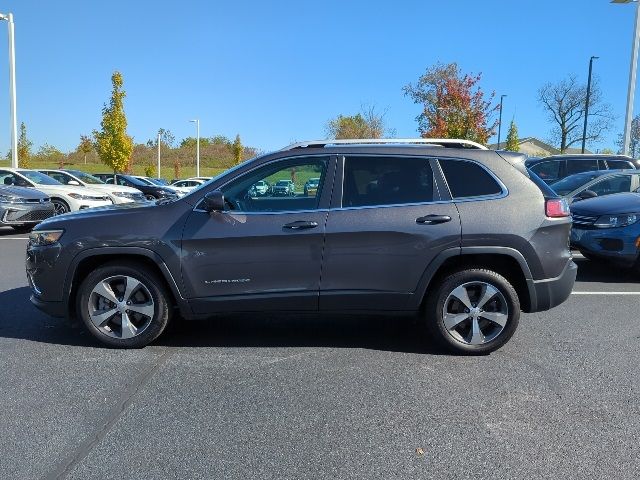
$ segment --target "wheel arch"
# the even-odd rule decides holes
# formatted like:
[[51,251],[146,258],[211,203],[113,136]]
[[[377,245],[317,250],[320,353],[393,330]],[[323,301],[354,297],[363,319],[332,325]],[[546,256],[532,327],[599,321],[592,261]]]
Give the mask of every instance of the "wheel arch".
[[70,317],[75,317],[75,304],[79,286],[84,278],[92,271],[101,266],[115,260],[137,263],[145,265],[155,272],[164,283],[170,295],[169,301],[174,306],[179,308],[182,315],[190,316],[190,310],[180,291],[178,285],[163,259],[153,251],[138,247],[106,247],[86,250],[77,255],[72,262],[65,280],[65,291],[69,292],[66,308]]
[[523,255],[517,250],[507,247],[463,247],[443,251],[430,264],[425,271],[421,279],[415,296],[419,303],[415,308],[422,308],[432,286],[445,277],[456,271],[469,268],[482,268],[492,270],[506,278],[512,284],[518,295],[522,310],[527,313],[536,309],[537,300],[531,272]]

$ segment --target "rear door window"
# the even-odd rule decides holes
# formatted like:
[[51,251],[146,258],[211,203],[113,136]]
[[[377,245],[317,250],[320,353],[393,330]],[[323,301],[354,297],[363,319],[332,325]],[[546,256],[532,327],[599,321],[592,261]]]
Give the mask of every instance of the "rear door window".
[[547,161],[545,162],[541,162],[534,165],[530,168],[537,176],[547,183],[552,182],[558,179],[561,175],[561,171],[562,161]]
[[433,173],[428,159],[420,157],[413,158],[401,157],[347,157],[345,161],[342,206],[347,207],[395,205],[425,203],[433,201],[434,197],[434,188]]
[[567,175],[584,172],[591,171],[598,171],[598,163],[597,159],[573,159],[571,160],[567,160]]
[[485,169],[475,162],[459,160],[439,160],[439,162],[444,174],[452,196],[455,199],[496,195],[502,193],[502,188],[494,178]]
[[627,192],[631,191],[631,176],[625,175],[610,177],[602,180],[590,186],[588,190],[595,192],[598,196],[602,196],[616,193]]

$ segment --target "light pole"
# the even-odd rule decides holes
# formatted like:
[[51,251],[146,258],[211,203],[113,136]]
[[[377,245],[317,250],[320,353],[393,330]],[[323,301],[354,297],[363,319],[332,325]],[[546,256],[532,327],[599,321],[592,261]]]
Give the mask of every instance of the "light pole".
[[161,135],[162,134],[158,133],[157,142],[157,178],[160,179],[161,177],[160,171],[161,169]]
[[200,176],[199,170],[200,164],[200,152],[199,148],[200,138],[200,126],[199,119],[193,119],[195,120],[190,120],[190,122],[196,123],[196,131],[197,135],[196,140],[196,177]]
[[625,121],[624,137],[623,144],[623,153],[628,156],[629,152],[631,130],[631,126],[633,114],[633,108],[636,80],[636,76],[638,52],[638,45],[640,38],[640,3],[636,0],[611,0],[611,3],[621,4],[636,3],[635,27],[632,42],[632,49],[630,70]]
[[14,28],[13,13],[3,14],[0,13],[0,20],[6,20],[8,23],[8,31],[9,45],[8,49],[9,57],[9,73],[10,77],[9,81],[10,99],[10,113],[11,135],[12,168],[18,168],[17,125],[16,98],[15,71],[15,49]]
[[585,152],[586,137],[587,133],[588,120],[590,97],[592,77],[592,68],[594,59],[600,59],[596,56],[590,56],[589,66],[588,81],[587,88],[585,106],[585,114],[583,130],[582,144],[581,153],[584,154]]
[[508,96],[506,95],[501,95],[500,100],[500,104],[499,123],[498,128],[499,128],[498,132],[498,136],[497,149],[500,149],[501,129],[502,116],[503,104],[503,99]]

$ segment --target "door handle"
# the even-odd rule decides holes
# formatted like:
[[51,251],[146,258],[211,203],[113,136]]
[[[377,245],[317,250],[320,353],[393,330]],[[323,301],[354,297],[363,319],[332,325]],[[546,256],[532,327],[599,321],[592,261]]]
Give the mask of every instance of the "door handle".
[[416,223],[419,224],[432,225],[436,224],[445,223],[451,221],[451,217],[447,215],[432,215],[434,214],[416,218]]
[[314,228],[318,226],[318,222],[308,221],[295,221],[284,225],[283,228],[293,230],[301,230]]

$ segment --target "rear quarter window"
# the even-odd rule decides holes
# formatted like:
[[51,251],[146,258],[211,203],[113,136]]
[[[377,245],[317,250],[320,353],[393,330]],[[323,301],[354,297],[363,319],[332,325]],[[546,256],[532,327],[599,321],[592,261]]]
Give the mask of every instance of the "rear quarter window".
[[462,198],[475,197],[496,195],[502,193],[502,188],[494,178],[482,167],[474,162],[461,160],[439,160],[439,161],[453,199]]

